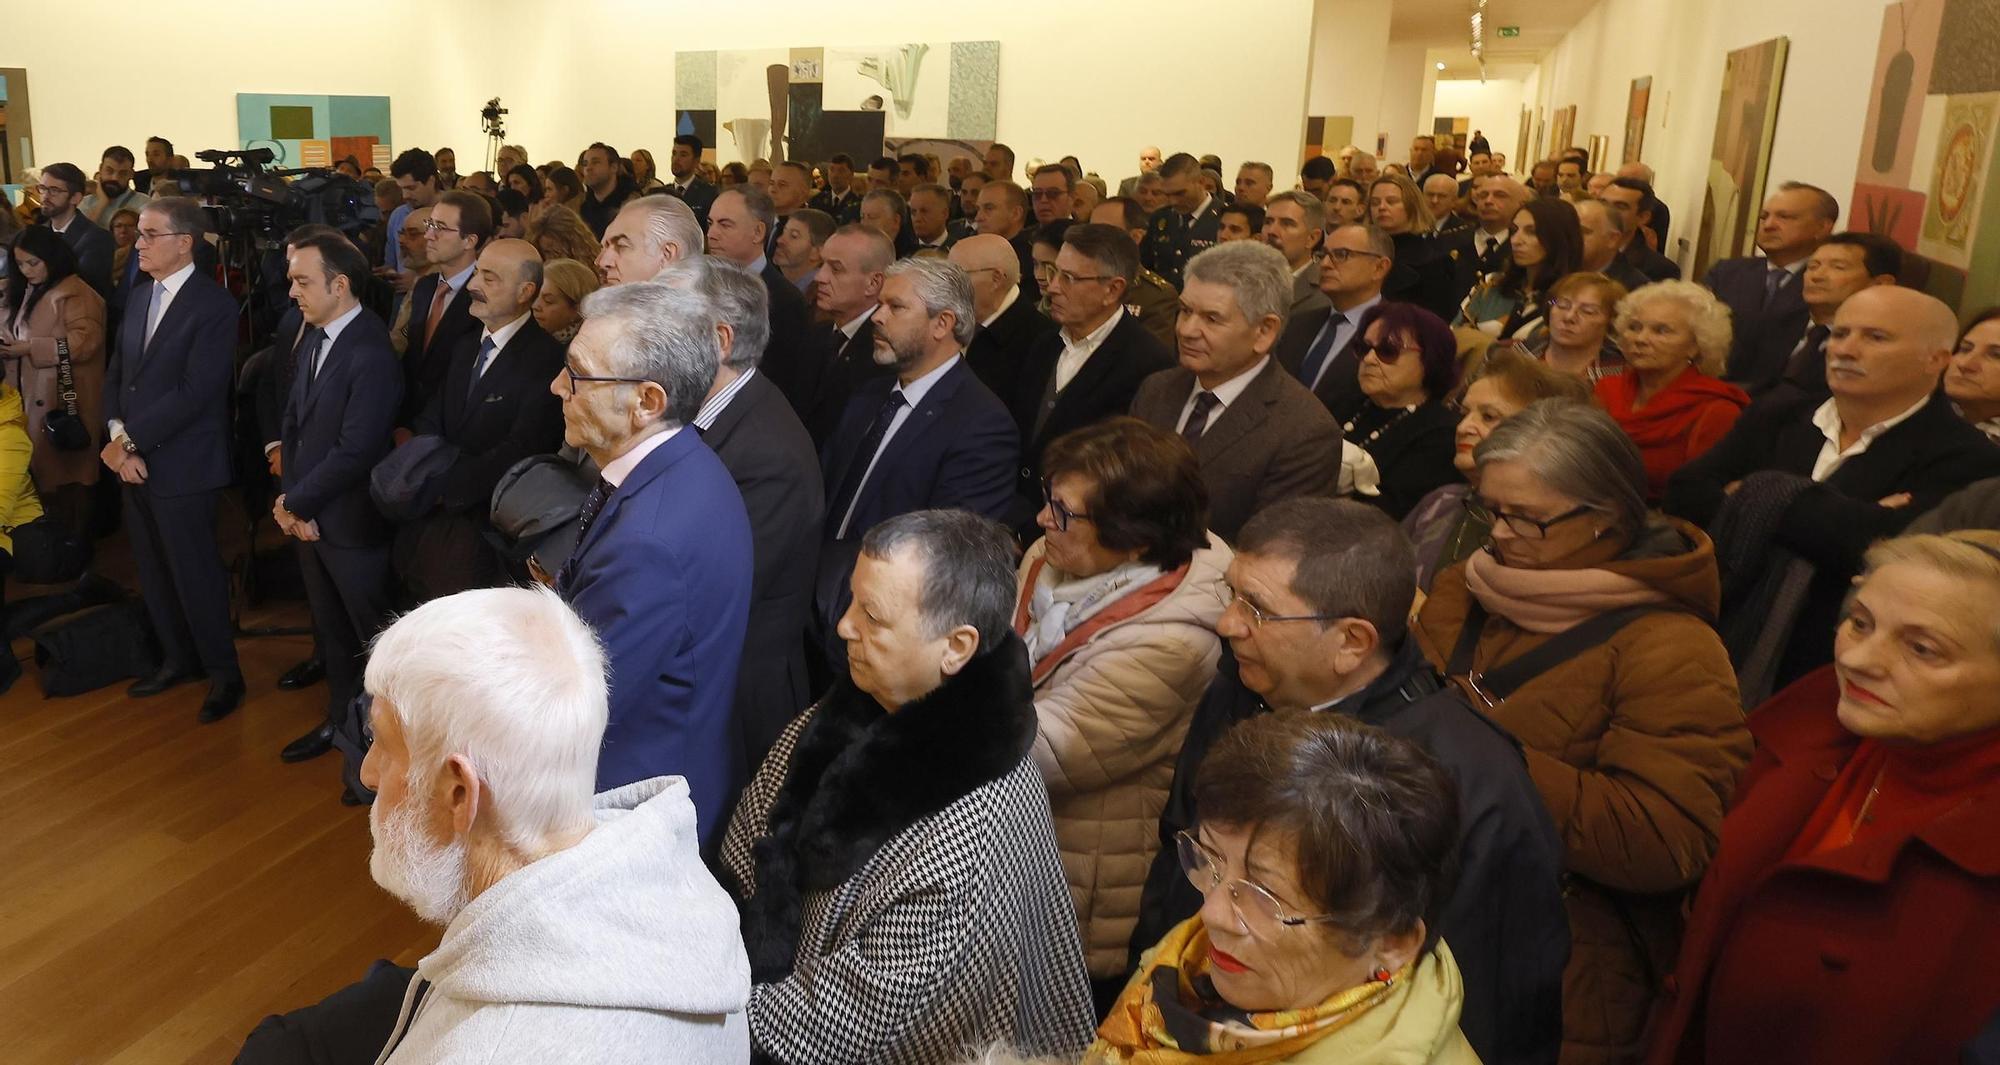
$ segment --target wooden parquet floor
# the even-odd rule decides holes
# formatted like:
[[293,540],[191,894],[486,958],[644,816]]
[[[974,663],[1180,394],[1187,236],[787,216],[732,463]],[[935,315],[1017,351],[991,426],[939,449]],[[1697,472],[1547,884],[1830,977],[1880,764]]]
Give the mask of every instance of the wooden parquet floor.
[[[307,637],[268,637],[238,641],[250,694],[243,708],[221,723],[200,725],[194,720],[207,683],[187,684],[145,701],[125,698],[123,684],[81,696],[43,700],[30,656],[24,677],[0,701],[0,1065],[188,1065],[230,1062],[248,1031],[265,1015],[308,1004],[358,978],[377,956],[413,965],[438,937],[372,882],[367,871],[369,840],[365,810],[340,806],[337,754],[300,765],[281,764],[278,749],[320,720],[326,688],[281,693],[274,680],[309,651]],[[303,625],[303,605],[284,605],[244,618],[245,625]]]

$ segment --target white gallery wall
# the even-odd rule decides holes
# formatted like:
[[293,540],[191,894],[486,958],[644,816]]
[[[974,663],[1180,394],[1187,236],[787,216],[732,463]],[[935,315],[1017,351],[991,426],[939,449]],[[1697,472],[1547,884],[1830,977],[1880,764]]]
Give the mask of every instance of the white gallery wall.
[[997,134],[1026,162],[1071,153],[1111,181],[1133,173],[1141,146],[1216,153],[1226,160],[1265,159],[1284,169],[1302,145],[1314,0],[1242,0],[1219,18],[1213,8],[1179,1],[1105,0],[1085,5],[1055,0],[1015,0],[1002,6],[911,0],[829,5],[822,0],[758,0],[754,4],[683,0],[588,0],[566,5],[514,0],[425,4],[364,0],[331,5],[288,1],[259,8],[269,28],[247,29],[245,20],[160,15],[116,33],[92,33],[89,49],[76,49],[76,12],[57,5],[11,4],[0,40],[0,66],[28,69],[37,162],[67,159],[93,171],[103,146],[121,142],[138,151],[149,134],[167,135],[182,153],[237,144],[235,94],[241,92],[388,95],[397,146],[455,147],[466,172],[483,148],[477,111],[496,94],[509,109],[508,140],[526,146],[534,159],[572,159],[593,139],[664,155],[672,134],[675,51],[888,44],[910,41],[997,40],[1002,45]]
[[1506,155],[1510,168],[1523,158],[1523,152],[1517,143],[1520,109],[1525,98],[1525,85],[1520,79],[1491,78],[1484,82],[1476,80],[1440,80],[1436,82],[1431,108],[1426,115],[1424,125],[1429,128],[1432,117],[1467,117],[1469,140],[1472,131],[1483,131],[1492,150]]

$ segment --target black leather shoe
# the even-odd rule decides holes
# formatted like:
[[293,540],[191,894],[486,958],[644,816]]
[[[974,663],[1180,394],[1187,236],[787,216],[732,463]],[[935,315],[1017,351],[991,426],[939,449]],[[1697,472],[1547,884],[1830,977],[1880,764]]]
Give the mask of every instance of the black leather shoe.
[[331,724],[323,723],[314,729],[291,742],[282,749],[280,757],[283,762],[294,763],[306,761],[322,755],[331,750],[333,730]]
[[198,712],[198,721],[203,724],[216,722],[228,716],[240,707],[246,692],[244,683],[240,678],[214,681]]
[[162,693],[177,685],[195,680],[195,674],[168,666],[151,676],[138,681],[127,688],[127,696],[135,698],[144,698]]
[[280,690],[291,691],[303,689],[320,683],[325,678],[325,668],[323,662],[316,658],[309,658],[288,669],[277,681],[277,686]]

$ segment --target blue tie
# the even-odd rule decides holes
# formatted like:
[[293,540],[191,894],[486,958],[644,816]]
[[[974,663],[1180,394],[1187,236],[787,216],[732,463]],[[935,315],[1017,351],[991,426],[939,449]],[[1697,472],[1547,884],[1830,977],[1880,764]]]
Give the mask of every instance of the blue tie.
[[1313,342],[1300,368],[1300,380],[1309,390],[1313,388],[1330,355],[1339,326],[1346,323],[1346,317],[1338,311],[1330,311],[1327,322]]
[[164,286],[162,282],[155,280],[150,286],[150,293],[146,321],[142,339],[142,349],[149,344],[157,326],[160,313],[162,294]]
[[846,522],[872,461],[897,413],[907,402],[901,390],[892,388],[865,432],[828,510],[827,516],[836,538],[844,536]]
[[477,391],[479,383],[496,349],[493,339],[489,336],[482,339],[479,347],[468,388],[467,396],[468,402]]

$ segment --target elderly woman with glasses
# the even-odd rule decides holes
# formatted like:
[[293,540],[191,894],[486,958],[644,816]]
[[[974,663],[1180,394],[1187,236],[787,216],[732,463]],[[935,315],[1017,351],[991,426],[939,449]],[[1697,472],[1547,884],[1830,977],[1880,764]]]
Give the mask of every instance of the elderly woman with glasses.
[[1543,400],[1500,423],[1475,450],[1478,486],[1467,507],[1491,529],[1491,545],[1438,576],[1415,629],[1427,658],[1523,746],[1529,772],[1556,823],[1564,844],[1572,949],[1564,987],[1564,1062],[1628,1061],[1639,1049],[1657,976],[1671,965],[1679,940],[1682,902],[1714,853],[1724,810],[1751,749],[1730,661],[1711,624],[1721,595],[1713,545],[1698,528],[1647,511],[1644,468],[1634,445],[1604,411],[1581,403]]
[[1684,281],[1661,281],[1637,288],[1617,304],[1617,327],[1627,372],[1595,383],[1596,397],[1637,445],[1647,473],[1647,502],[1656,503],[1663,497],[1668,478],[1688,462],[1709,450],[1727,433],[1750,400],[1744,391],[1718,378],[1732,345],[1730,309],[1703,286]]
[[1957,1061],[1960,1049],[2000,1008],[2000,985],[1990,974],[2000,950],[2000,633],[1991,604],[2000,596],[2000,532],[1983,530],[1900,537],[1874,545],[1834,638],[1834,663],[1790,685],[1749,717],[1757,749],[1721,834],[1721,846],[1695,901],[1672,992],[1662,1005],[1648,1062],[1773,1065]]
[[1215,674],[1221,644],[1214,628],[1223,609],[1230,549],[1205,528],[1207,495],[1195,456],[1180,436],[1131,417],[1118,417],[1060,436],[1044,452],[1044,506],[1036,518],[1043,536],[1025,552],[1013,624],[1028,648],[1039,728],[1032,752],[1045,780],[1100,1016],[1123,985],[1144,876],[1159,846],[1157,827],[1193,709]]
[[1449,945],[1436,936],[1439,914],[1455,880],[1459,816],[1452,777],[1417,745],[1339,714],[1293,710],[1255,717],[1231,729],[1204,760],[1195,783],[1200,825],[1175,837],[1183,871],[1204,897],[1200,914],[1173,928],[1145,957],[1083,1058],[1086,1065],[1196,1065],[1205,1060],[1253,1065],[1282,1062],[1315,1065],[1350,1062],[1471,1063],[1479,1060],[1458,1027],[1464,987]]
[[1428,493],[1459,478],[1453,464],[1453,427],[1458,418],[1448,405],[1458,372],[1455,338],[1443,320],[1416,305],[1384,301],[1367,311],[1360,324],[1358,383],[1362,395],[1348,410],[1335,412],[1342,423],[1344,444],[1365,451],[1380,475],[1377,493],[1362,497],[1400,521]]

